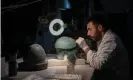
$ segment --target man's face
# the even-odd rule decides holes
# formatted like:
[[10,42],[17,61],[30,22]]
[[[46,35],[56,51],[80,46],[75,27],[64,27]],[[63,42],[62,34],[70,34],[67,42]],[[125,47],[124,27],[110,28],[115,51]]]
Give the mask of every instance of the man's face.
[[93,40],[98,41],[100,40],[101,32],[102,31],[98,29],[98,25],[93,24],[93,22],[89,22],[87,25],[87,29],[88,31],[87,35]]

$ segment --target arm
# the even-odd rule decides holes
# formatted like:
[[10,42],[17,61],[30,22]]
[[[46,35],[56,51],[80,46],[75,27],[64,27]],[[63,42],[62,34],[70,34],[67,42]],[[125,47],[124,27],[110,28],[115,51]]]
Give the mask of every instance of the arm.
[[96,69],[100,69],[104,63],[108,62],[109,58],[111,57],[112,53],[116,47],[116,44],[114,40],[110,39],[107,39],[103,41],[100,45],[97,52],[92,52],[92,50],[89,50],[87,53],[87,62],[89,62],[91,66],[95,68]]

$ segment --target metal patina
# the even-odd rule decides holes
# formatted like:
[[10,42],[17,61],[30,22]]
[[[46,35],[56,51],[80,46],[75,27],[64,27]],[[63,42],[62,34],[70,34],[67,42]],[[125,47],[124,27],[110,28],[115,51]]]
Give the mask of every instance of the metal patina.
[[55,43],[55,45],[57,56],[58,59],[62,60],[66,57],[64,56],[67,56],[67,58],[70,62],[74,63],[76,59],[76,53],[78,52],[75,40],[73,38],[64,36],[62,37],[61,37],[58,39],[57,40]]

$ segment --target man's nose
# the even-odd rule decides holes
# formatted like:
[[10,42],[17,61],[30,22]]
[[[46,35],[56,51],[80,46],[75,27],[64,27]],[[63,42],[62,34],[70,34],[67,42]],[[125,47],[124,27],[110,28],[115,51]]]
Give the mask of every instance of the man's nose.
[[87,35],[90,36],[90,32],[88,30]]

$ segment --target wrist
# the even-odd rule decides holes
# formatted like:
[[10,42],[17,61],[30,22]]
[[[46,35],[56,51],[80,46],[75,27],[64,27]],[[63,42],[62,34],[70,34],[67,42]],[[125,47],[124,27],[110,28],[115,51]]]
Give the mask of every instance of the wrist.
[[87,52],[91,49],[87,46],[83,48],[83,50],[85,53],[86,55],[87,53]]

